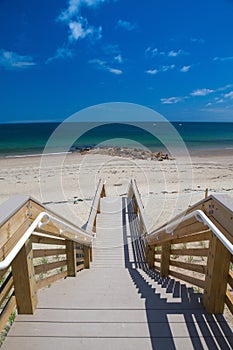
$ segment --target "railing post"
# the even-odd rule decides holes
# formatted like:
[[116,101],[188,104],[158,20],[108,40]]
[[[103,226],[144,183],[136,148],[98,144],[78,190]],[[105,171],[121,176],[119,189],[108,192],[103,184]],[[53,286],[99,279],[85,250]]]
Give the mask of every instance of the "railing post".
[[146,248],[146,262],[148,265],[149,269],[152,269],[156,266],[154,266],[155,260],[155,247],[153,246],[147,245]]
[[212,234],[210,241],[208,258],[207,265],[207,269],[205,283],[205,287],[203,299],[203,303],[205,307],[207,312],[212,314],[223,314],[227,284],[231,254],[214,234]]
[[38,302],[36,284],[34,267],[33,263],[33,259],[32,242],[29,238],[13,261],[12,264],[12,270],[17,308],[19,314],[33,314]]
[[84,267],[85,269],[89,269],[90,267],[90,260],[91,256],[90,251],[90,247],[85,246],[83,247],[84,253]]
[[73,241],[69,240],[67,240],[65,241],[66,245],[67,265],[67,276],[71,277],[75,277],[76,275],[76,245]]
[[170,243],[164,243],[163,245],[162,243],[161,260],[161,266],[160,273],[162,278],[168,277],[169,273],[169,269],[170,253],[171,246]]

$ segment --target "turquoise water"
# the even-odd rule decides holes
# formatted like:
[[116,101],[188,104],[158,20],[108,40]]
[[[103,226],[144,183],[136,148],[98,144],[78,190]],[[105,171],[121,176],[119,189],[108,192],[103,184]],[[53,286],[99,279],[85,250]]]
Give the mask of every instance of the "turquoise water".
[[[60,152],[69,150],[72,145],[75,148],[82,148],[90,146],[94,147],[99,145],[101,146],[146,147],[154,151],[159,151],[165,148],[166,144],[164,145],[155,135],[161,135],[162,130],[163,139],[168,141],[169,145],[176,147],[177,143],[176,136],[167,129],[164,123],[147,123],[135,123],[135,125],[116,123],[101,125],[96,128],[96,124],[86,123],[66,123],[65,129],[64,133],[60,133],[53,143],[52,148],[48,149],[47,152]],[[0,156],[29,155],[42,153],[47,142],[54,130],[58,127],[59,123],[32,123],[30,124],[0,124]],[[178,122],[172,124],[185,143],[189,150],[228,149],[233,149],[233,123],[222,123]],[[86,127],[91,128],[88,132],[83,133]]]

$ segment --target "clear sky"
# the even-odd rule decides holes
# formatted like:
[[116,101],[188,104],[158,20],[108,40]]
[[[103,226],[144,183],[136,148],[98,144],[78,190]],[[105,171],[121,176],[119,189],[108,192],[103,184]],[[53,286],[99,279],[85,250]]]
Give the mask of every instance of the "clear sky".
[[233,121],[233,0],[55,0],[0,0],[0,122],[13,121],[62,120],[83,108],[106,102],[127,102],[140,104],[158,111],[170,120],[182,121],[186,120]]

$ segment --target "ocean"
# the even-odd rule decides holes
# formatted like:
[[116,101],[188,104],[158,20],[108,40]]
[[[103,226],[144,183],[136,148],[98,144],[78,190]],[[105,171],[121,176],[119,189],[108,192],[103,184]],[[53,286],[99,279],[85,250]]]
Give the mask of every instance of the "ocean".
[[[46,149],[46,153],[57,153],[70,150],[75,152],[88,147],[107,146],[130,147],[136,148],[145,147],[153,151],[158,151],[166,149],[167,143],[172,146],[177,147],[182,146],[177,140],[177,134],[183,139],[184,143],[189,150],[233,149],[233,123],[205,122],[175,122],[171,124],[175,128],[170,134],[170,129],[163,123],[140,122],[133,125],[125,123],[110,123],[97,126],[93,123],[66,123],[64,133],[59,133],[55,139],[53,137],[52,147]],[[59,125],[59,123],[25,123],[23,124],[0,124],[0,157],[6,157],[42,154],[45,146],[49,138]],[[88,131],[84,130],[91,129]]]

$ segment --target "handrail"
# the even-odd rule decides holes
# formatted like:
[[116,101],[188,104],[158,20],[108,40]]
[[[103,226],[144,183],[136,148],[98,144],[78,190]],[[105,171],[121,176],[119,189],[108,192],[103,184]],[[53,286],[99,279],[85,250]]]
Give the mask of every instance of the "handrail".
[[202,210],[196,210],[185,216],[180,220],[175,220],[174,222],[170,222],[169,225],[148,234],[145,238],[148,244],[151,239],[159,238],[159,234],[165,231],[165,232],[169,234],[173,234],[174,228],[178,226],[180,223],[188,220],[193,217],[196,218],[197,221],[202,222],[210,228],[210,229],[218,238],[228,250],[232,255],[233,253],[233,245],[208,217],[206,215]]
[[[10,252],[3,261],[0,262],[0,270],[3,270],[10,266],[10,265],[19,252],[26,242],[30,237],[37,227],[40,228],[46,225],[51,221],[52,221],[65,228],[71,230],[76,233],[72,238],[72,240],[78,243],[87,245],[91,245],[93,238],[90,234],[85,233],[85,231],[76,228],[71,226],[56,218],[46,212],[41,212],[32,223]],[[64,229],[60,229],[59,237],[64,238],[71,239],[71,237],[66,234]],[[44,218],[48,219],[44,222],[41,222]],[[49,234],[52,235],[54,234]]]
[[[142,221],[143,227],[144,225],[145,233],[143,234],[148,234],[149,232],[149,226],[145,212],[141,199],[137,185],[135,179],[131,179],[128,192],[128,198],[131,198],[135,197],[136,202],[140,216],[140,218]],[[130,194],[131,191],[130,191],[132,188],[133,195]]]
[[90,233],[91,232],[92,232],[96,216],[98,211],[100,198],[101,198],[101,194],[104,189],[105,181],[104,179],[100,179],[98,184],[94,198],[92,204],[88,220],[86,226],[85,230]]

